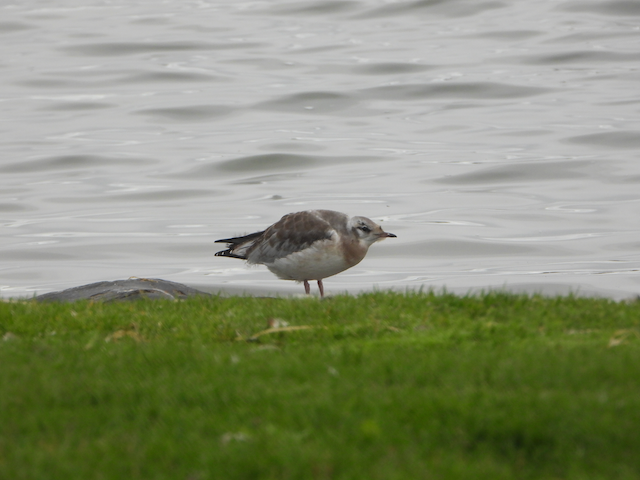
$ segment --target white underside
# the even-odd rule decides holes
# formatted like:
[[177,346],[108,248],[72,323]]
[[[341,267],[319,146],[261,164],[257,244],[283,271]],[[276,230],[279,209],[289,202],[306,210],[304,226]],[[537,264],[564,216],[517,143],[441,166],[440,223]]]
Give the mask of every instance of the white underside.
[[320,280],[337,274],[353,266],[348,264],[334,242],[330,241],[318,242],[312,246],[302,251],[293,253],[272,263],[265,264],[270,271],[282,279],[299,281],[310,280]]

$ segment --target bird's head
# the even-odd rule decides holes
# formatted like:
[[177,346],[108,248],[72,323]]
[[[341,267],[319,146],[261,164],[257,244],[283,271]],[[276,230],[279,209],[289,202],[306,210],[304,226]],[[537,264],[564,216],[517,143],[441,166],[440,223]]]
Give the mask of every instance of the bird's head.
[[350,219],[349,223],[351,228],[357,234],[358,238],[369,246],[374,243],[388,237],[396,238],[395,234],[386,232],[378,225],[370,219],[365,217],[358,216]]

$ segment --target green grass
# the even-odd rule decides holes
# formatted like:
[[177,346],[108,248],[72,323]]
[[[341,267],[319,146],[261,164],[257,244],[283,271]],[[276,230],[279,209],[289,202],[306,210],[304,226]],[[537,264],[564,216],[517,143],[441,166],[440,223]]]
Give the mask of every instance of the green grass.
[[[174,302],[39,304],[32,302],[0,303],[0,413],[0,478],[5,479],[379,479],[529,479],[640,479],[640,303],[566,297],[550,298],[491,293],[474,298],[448,295],[379,293],[339,297],[325,299],[213,298]],[[264,333],[272,319],[313,328]]]

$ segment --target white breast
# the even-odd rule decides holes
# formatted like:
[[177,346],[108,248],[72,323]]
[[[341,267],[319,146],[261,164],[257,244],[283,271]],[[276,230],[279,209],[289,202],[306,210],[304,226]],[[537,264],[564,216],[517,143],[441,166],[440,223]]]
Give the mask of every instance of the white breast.
[[304,250],[290,254],[285,257],[277,259],[272,263],[265,264],[269,270],[282,279],[302,281],[307,280],[320,280],[337,274],[347,269],[352,266],[347,263],[342,252],[338,249],[339,245],[330,239],[325,241],[317,242],[308,248]]

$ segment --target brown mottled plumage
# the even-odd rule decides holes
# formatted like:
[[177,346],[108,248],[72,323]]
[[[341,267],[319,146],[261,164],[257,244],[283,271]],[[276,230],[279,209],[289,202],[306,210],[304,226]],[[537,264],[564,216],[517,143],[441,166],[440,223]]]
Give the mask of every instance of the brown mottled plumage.
[[265,230],[244,236],[218,240],[215,243],[227,243],[229,249],[217,252],[215,256],[224,256],[246,260],[251,264],[263,264],[281,279],[300,281],[304,283],[306,294],[310,293],[309,280],[317,280],[321,296],[325,295],[322,280],[345,270],[359,263],[365,256],[371,244],[388,237],[397,236],[383,231],[381,227],[366,217],[349,217],[343,213],[327,210],[310,210],[286,215]]

